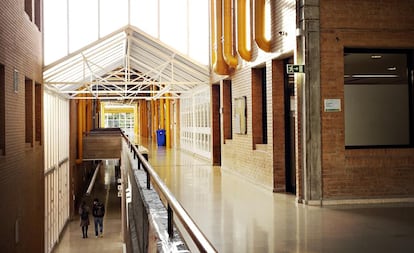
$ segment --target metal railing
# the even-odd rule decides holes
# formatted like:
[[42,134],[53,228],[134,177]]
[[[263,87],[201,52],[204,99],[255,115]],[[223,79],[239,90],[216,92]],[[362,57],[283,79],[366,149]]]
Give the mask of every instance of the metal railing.
[[138,169],[141,169],[141,165],[146,173],[146,183],[147,189],[151,189],[151,182],[159,191],[159,195],[160,193],[167,203],[168,223],[168,233],[170,238],[173,238],[173,217],[176,216],[200,252],[218,252],[198,227],[185,210],[177,200],[152,167],[144,155],[140,153],[138,148],[133,144],[125,134],[123,135],[128,144],[130,151],[134,153],[134,159],[138,157]]
[[99,169],[102,163],[100,162],[95,169],[94,173],[91,179],[91,181],[86,192],[86,196],[90,196],[91,193],[95,183],[97,175],[99,171]]

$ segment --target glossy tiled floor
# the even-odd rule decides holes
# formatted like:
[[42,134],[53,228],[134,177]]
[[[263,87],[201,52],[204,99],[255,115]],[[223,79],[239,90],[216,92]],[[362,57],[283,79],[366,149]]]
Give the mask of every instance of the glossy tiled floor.
[[[150,162],[173,193],[219,252],[343,252],[414,252],[414,205],[374,206],[318,207],[311,207],[295,203],[295,197],[287,194],[275,194],[264,190],[231,174],[224,172],[221,168],[210,166],[208,162],[186,153],[146,144],[150,152]],[[82,240],[78,221],[72,222],[56,252],[60,253],[73,252],[121,252],[119,209],[115,219],[106,219],[105,226],[107,230],[104,238]]]
[[219,252],[347,252],[414,252],[414,205],[373,206],[312,207],[295,203],[295,196],[286,194],[275,194],[264,190],[216,167],[210,166],[208,162],[185,153],[172,150],[167,151],[162,147],[157,148],[153,147],[150,158],[151,164],[194,220]]

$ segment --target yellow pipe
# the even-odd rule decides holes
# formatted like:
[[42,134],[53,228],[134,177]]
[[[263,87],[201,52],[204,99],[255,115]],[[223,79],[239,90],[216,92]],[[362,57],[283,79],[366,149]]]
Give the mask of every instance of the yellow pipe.
[[165,136],[166,140],[166,146],[167,148],[171,147],[170,136],[171,136],[170,125],[170,101],[168,98],[166,101],[166,123],[165,121],[166,128],[166,132]]
[[[140,114],[138,108],[137,109],[138,105],[139,104],[135,104],[134,109],[134,114],[133,112],[134,118],[134,140],[137,144],[138,143],[139,137],[139,128],[138,124],[139,124],[138,118]],[[143,105],[140,105],[140,109],[141,107]]]
[[76,161],[77,165],[78,164],[82,163],[83,157],[83,107],[83,100],[79,100],[77,109],[78,111],[78,133],[77,131],[78,137],[78,158]]
[[155,132],[154,128],[155,122],[153,120],[155,112],[154,110],[155,110],[154,102],[155,101],[151,100],[150,105],[151,114],[150,118],[151,124],[150,132],[149,136],[153,139],[154,139],[154,130]]
[[213,46],[213,50],[215,53],[215,62],[213,62],[213,68],[214,72],[220,75],[226,75],[230,73],[230,69],[226,62],[225,61],[223,55],[223,50],[221,41],[222,37],[222,1],[220,0],[213,0],[211,1],[215,3],[214,9],[213,7],[214,12],[212,12],[212,20],[214,19],[215,26],[215,30]]
[[211,63],[212,65],[216,63],[217,57],[216,53],[217,53],[215,48],[216,44],[216,27],[215,6],[215,2],[216,1],[212,0],[210,2],[210,14],[210,34],[211,58]]
[[87,125],[86,123],[87,129],[85,130],[89,133],[92,129],[92,116],[93,118],[92,112],[93,114],[92,105],[92,100],[88,100],[87,103]]
[[224,0],[223,5],[223,28],[224,32],[223,47],[223,56],[226,63],[232,68],[236,68],[238,64],[238,60],[237,55],[233,55],[233,45],[234,47],[233,40],[233,13],[232,8],[233,0]]
[[100,109],[101,107],[100,114],[100,119],[101,121],[100,126],[101,128],[105,128],[106,127],[105,122],[105,117],[106,109],[104,105],[104,103],[100,103]]
[[86,110],[86,101],[84,100],[82,100],[82,108],[81,106],[82,110],[82,133],[86,132],[87,126],[86,117],[87,119]]
[[158,101],[160,100],[155,100],[154,103],[154,125],[153,136],[154,136],[153,140],[156,140],[156,130],[160,129],[159,128],[159,118],[158,120],[159,114],[159,103]]
[[159,102],[160,113],[159,126],[160,129],[165,129],[164,122],[165,124],[164,119],[164,99],[160,99]]
[[265,14],[265,7],[266,3],[265,0],[255,0],[255,7],[254,5],[255,13],[255,40],[259,48],[260,48],[264,51],[269,52],[271,52],[271,41],[266,39],[265,34],[266,31],[265,28],[266,19]]
[[[251,61],[252,60],[251,41],[251,37],[249,33],[248,37],[247,36],[247,25],[251,26],[250,25],[250,24],[251,23],[247,24],[246,13],[246,0],[238,0],[237,5],[237,30],[238,36],[237,40],[238,46],[238,52],[239,54],[243,59],[247,61]],[[247,39],[249,39],[250,45],[250,49],[247,48]],[[250,0],[248,0],[248,1],[250,5]],[[250,11],[248,15],[250,16]]]
[[102,118],[97,116],[101,114],[101,109],[100,111],[101,104],[100,100],[96,100],[95,109],[96,107],[95,115],[92,115],[97,117],[97,120],[95,122],[94,128],[100,128],[101,126],[100,121],[99,123],[98,119]]

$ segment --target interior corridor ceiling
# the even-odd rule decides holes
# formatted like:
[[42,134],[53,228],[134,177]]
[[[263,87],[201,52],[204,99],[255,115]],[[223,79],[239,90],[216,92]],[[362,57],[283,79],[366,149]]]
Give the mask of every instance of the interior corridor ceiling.
[[181,54],[163,43],[132,26],[126,26],[75,52],[51,64],[44,67],[43,76],[46,89],[57,92],[70,99],[88,99],[115,100],[129,103],[137,99],[144,99],[149,100],[163,98],[177,98],[182,94],[196,87],[209,84],[209,71],[208,66],[203,65]]

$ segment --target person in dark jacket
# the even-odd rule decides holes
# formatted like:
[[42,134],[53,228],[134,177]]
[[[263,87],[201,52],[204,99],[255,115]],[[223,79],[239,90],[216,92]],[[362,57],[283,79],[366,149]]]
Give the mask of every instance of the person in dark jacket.
[[97,238],[100,233],[100,237],[103,237],[103,218],[105,214],[105,208],[103,203],[102,202],[101,204],[97,198],[95,198],[93,204],[93,208],[92,213],[94,217],[95,233],[95,235]]
[[89,218],[89,208],[86,204],[85,201],[82,201],[82,203],[79,208],[80,221],[80,225],[82,229],[82,232],[83,238],[88,238],[88,234],[87,236],[88,231],[88,227],[90,223]]

